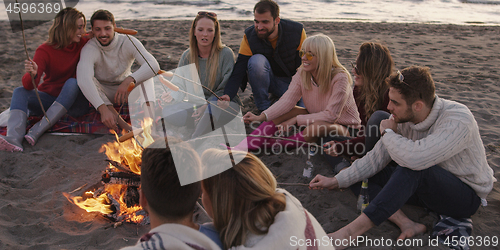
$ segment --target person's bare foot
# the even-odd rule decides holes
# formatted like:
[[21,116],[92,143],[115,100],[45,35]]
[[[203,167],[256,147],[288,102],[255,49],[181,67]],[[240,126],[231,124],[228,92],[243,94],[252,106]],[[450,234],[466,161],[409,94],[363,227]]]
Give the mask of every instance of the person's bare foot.
[[348,230],[342,230],[342,229],[332,233],[328,234],[328,237],[330,237],[332,243],[335,248],[335,249],[339,250],[340,249],[344,249],[348,247],[349,246],[348,244],[344,244],[342,241],[343,239],[346,243],[349,240],[345,241],[345,239],[349,239],[350,234],[346,231]]
[[414,222],[410,220],[408,223],[405,223],[400,226],[401,232],[400,237],[399,235],[398,240],[400,239],[404,239],[413,237],[417,235],[422,234],[426,232],[426,226],[422,224],[415,222]]

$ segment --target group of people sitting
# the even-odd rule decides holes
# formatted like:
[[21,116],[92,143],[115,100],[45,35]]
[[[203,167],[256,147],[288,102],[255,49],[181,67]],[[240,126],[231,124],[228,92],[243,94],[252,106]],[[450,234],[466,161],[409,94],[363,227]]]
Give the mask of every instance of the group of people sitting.
[[[435,93],[435,85],[428,68],[412,66],[396,72],[389,49],[380,43],[366,42],[361,45],[351,73],[338,60],[332,39],[322,34],[307,37],[302,23],[279,18],[279,6],[273,0],[261,0],[254,6],[254,24],[245,30],[236,62],[232,50],[222,44],[220,26],[216,13],[200,11],[193,22],[189,34],[189,48],[182,55],[179,67],[194,63],[204,89],[205,104],[196,108],[179,103],[161,112],[183,126],[192,118],[197,122],[193,137],[206,133],[214,121],[231,119],[223,110],[229,106],[239,106],[238,89],[244,90],[250,84],[259,114],[247,113],[242,118],[247,123],[261,123],[246,140],[228,150],[244,159],[229,170],[199,182],[181,186],[169,148],[148,147],[143,152],[141,172],[141,205],[150,214],[152,230],[131,249],[288,249],[292,238],[314,242],[316,249],[333,249],[332,239],[346,239],[360,235],[386,220],[394,222],[401,230],[400,240],[426,231],[426,226],[411,220],[399,209],[406,203],[422,206],[443,215],[460,218],[472,216],[481,204],[486,206],[486,198],[496,180],[488,164],[476,121],[467,107],[459,103],[439,98]],[[33,146],[40,136],[66,113],[73,116],[85,114],[91,105],[100,113],[102,122],[111,129],[132,129],[119,115],[114,106],[127,103],[130,84],[143,85],[146,92],[143,104],[155,106],[152,77],[161,69],[156,60],[136,38],[115,32],[116,25],[112,14],[105,10],[97,10],[91,18],[92,34],[85,33],[86,20],[82,13],[73,8],[67,8],[58,13],[49,32],[49,39],[37,49],[33,59],[26,61],[22,87],[15,89],[12,99],[6,136],[0,136],[0,150],[23,151],[23,138]],[[335,177],[315,176],[309,184],[310,189],[334,189],[351,187],[356,195],[362,180],[369,179],[370,204],[357,219],[334,233],[327,235],[315,218],[286,190],[278,189],[276,181],[269,169],[254,155],[246,150],[256,151],[277,145],[286,149],[312,144],[319,144],[330,157],[344,156],[349,163],[335,169]],[[215,166],[227,156],[228,149],[207,149],[200,158],[193,149],[184,148],[184,157],[193,166]],[[27,115],[42,114],[31,79],[38,83],[43,75],[43,82],[36,86],[47,115],[26,133]],[[214,223],[199,225],[193,222],[192,215],[200,193],[204,207]],[[175,103],[185,97],[167,94],[163,99]],[[135,60],[141,65],[133,74],[130,68]],[[292,249],[309,249],[305,244]]]

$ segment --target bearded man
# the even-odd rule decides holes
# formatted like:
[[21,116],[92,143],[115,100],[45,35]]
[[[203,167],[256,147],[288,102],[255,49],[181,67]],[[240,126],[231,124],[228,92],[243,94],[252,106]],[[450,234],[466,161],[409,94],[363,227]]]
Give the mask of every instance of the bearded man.
[[[116,26],[113,14],[106,10],[97,10],[91,17],[92,32],[94,37],[83,47],[77,69],[77,82],[82,92],[89,101],[98,111],[101,115],[101,122],[111,129],[118,129],[117,125],[122,129],[131,130],[131,126],[125,122],[113,107],[114,104],[121,105],[128,102],[128,88],[131,83],[144,84],[146,93],[142,93],[141,87],[141,101],[150,104],[154,103],[154,83],[152,78],[160,68],[156,59],[146,50],[141,42],[136,37],[115,33]],[[134,72],[131,72],[131,67],[136,60],[141,67]]]
[[[380,122],[380,129],[382,136],[373,149],[363,157],[353,162],[351,166],[341,171],[334,177],[329,178],[318,174],[309,184],[312,189],[332,189],[345,188],[368,178],[369,184],[370,202],[359,217],[344,227],[329,235],[335,239],[342,240],[357,237],[388,219],[401,229],[400,240],[426,232],[426,226],[410,219],[400,209],[405,203],[423,207],[438,214],[456,219],[469,218],[477,211],[480,205],[487,205],[486,198],[492,189],[496,180],[486,158],[485,151],[477,123],[472,113],[465,105],[438,97],[435,93],[435,86],[428,67],[412,66],[390,76],[389,103],[387,108],[393,116]],[[391,161],[395,162],[397,166],[392,166]],[[334,149],[324,151],[329,153]]]
[[269,92],[277,97],[281,97],[288,88],[292,77],[296,73],[296,69],[301,65],[301,58],[299,55],[302,43],[306,37],[306,34],[302,24],[294,21],[279,18],[279,7],[276,2],[269,0],[261,0],[254,6],[254,24],[246,29],[240,47],[238,57],[231,76],[225,88],[224,93],[221,99],[225,101],[231,100],[236,96],[239,86],[244,92],[248,81],[251,86],[255,103],[258,109],[262,111],[268,108],[271,104],[269,97]]

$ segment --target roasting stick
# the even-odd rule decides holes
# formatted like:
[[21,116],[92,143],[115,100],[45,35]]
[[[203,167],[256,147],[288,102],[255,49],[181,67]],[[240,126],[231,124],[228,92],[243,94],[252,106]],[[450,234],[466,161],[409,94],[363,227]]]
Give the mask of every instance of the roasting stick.
[[74,193],[82,189],[86,186],[87,186],[87,183],[85,183],[85,184],[77,188],[70,192],[68,193],[70,194]]
[[[184,80],[191,82],[200,86],[212,93],[215,97],[217,97],[218,100],[222,100],[216,93],[209,88],[203,85],[202,84],[192,80],[179,75],[174,73],[171,73],[174,75]],[[230,108],[237,113],[239,112],[237,111],[233,108],[229,106],[229,108]]]
[[277,183],[277,185],[284,186],[307,186],[308,188],[309,184],[299,183]]
[[[38,91],[36,84],[35,85],[35,80],[32,74],[30,73],[31,80],[33,87],[35,91],[36,96],[39,102],[40,106],[45,118],[50,125],[50,121],[47,115],[43,105],[40,97]],[[28,54],[27,48],[25,34],[24,29],[23,20],[21,16],[21,11],[19,11],[19,15],[21,28],[24,46],[25,51],[26,55],[28,61],[30,61],[29,52]],[[19,4],[17,0],[16,1],[16,3]]]

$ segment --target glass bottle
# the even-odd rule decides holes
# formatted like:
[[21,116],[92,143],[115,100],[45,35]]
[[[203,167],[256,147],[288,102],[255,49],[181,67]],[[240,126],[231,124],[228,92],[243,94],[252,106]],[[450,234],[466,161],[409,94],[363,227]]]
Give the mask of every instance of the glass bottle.
[[364,179],[362,183],[360,192],[357,203],[357,208],[359,214],[360,212],[360,215],[369,204],[368,184],[368,179]]
[[308,156],[308,160],[306,162],[306,166],[303,171],[303,176],[309,178],[311,178],[313,175],[314,166],[310,160],[310,158],[316,154],[316,151],[317,147],[313,146],[311,146],[309,152]]

